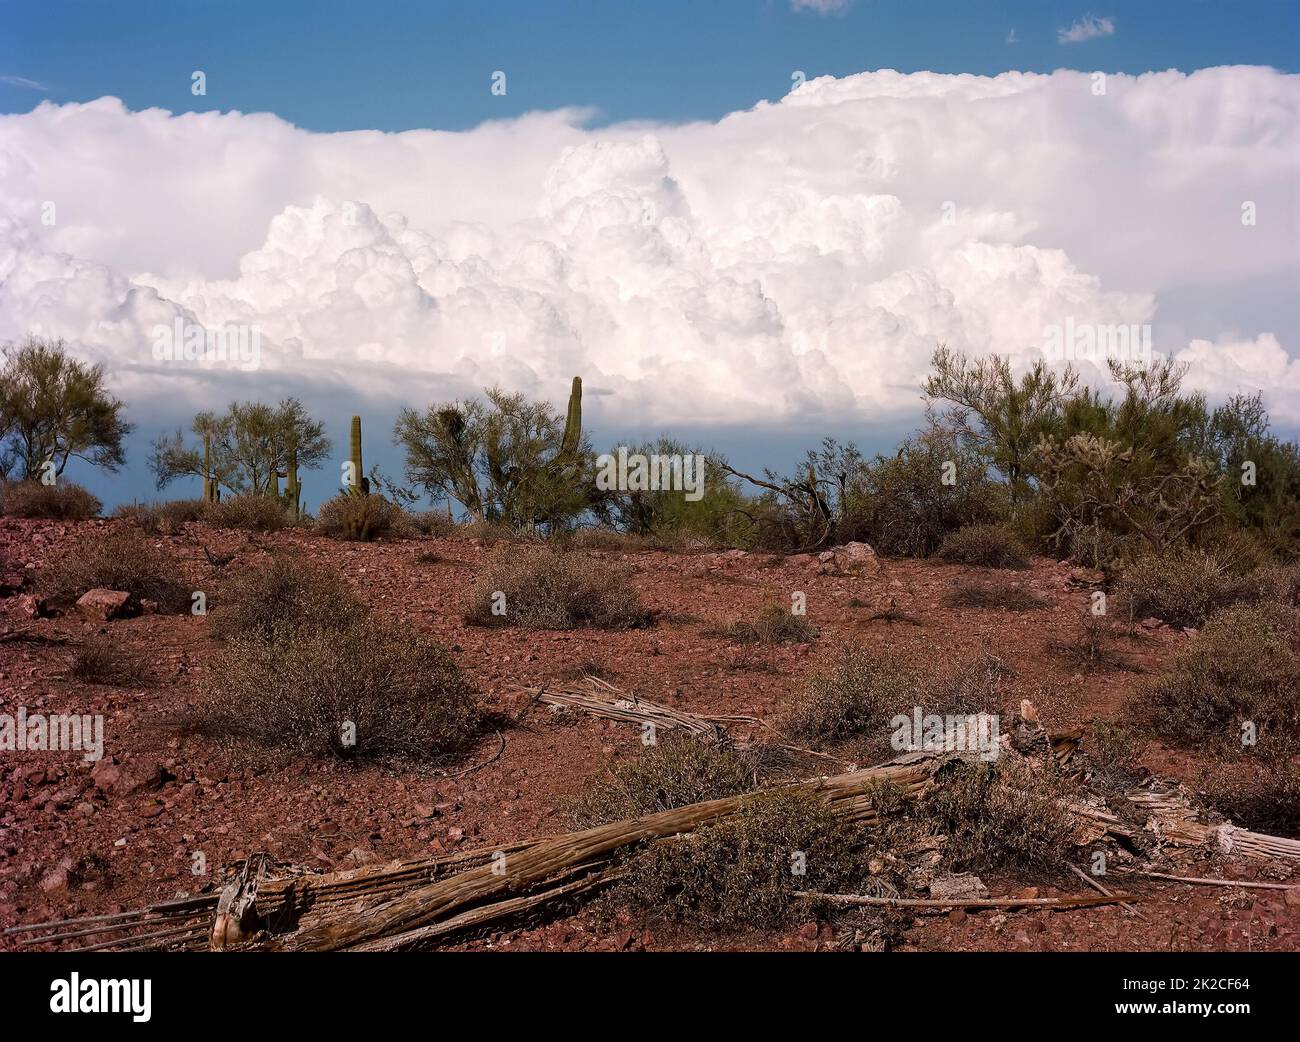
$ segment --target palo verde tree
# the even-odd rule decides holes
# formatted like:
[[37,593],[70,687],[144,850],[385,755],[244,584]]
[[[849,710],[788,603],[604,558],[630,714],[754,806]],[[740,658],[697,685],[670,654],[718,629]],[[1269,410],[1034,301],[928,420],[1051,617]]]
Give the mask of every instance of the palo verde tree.
[[0,372],[0,476],[26,480],[48,479],[61,475],[71,459],[76,458],[114,473],[124,464],[123,441],[133,428],[121,418],[124,404],[105,389],[103,366],[86,364],[69,355],[64,340],[29,337],[20,345],[8,345]]
[[299,400],[289,397],[275,406],[257,402],[232,402],[224,415],[205,411],[196,416],[190,428],[198,443],[188,444],[181,431],[159,437],[153,444],[149,465],[159,490],[178,478],[194,476],[235,493],[279,495],[279,477],[301,469],[318,469],[331,453],[331,443],[325,435],[323,423],[310,417]]
[[547,401],[535,401],[494,388],[486,390],[484,400],[467,400],[432,406],[424,414],[404,408],[394,427],[394,441],[406,450],[406,478],[435,498],[458,502],[473,519],[503,523],[518,531],[569,524],[592,505],[595,489],[593,472],[594,454],[581,429],[581,379],[575,376],[566,416],[562,417]]
[[923,391],[928,400],[951,403],[944,419],[966,444],[974,447],[989,459],[994,468],[1006,476],[1013,505],[1032,495],[1027,473],[1030,457],[1040,440],[1057,432],[1065,406],[1077,390],[1078,374],[1068,365],[1059,374],[1041,360],[1035,360],[1017,380],[1007,358],[998,356],[970,359],[941,345],[932,356],[933,371],[924,384]]

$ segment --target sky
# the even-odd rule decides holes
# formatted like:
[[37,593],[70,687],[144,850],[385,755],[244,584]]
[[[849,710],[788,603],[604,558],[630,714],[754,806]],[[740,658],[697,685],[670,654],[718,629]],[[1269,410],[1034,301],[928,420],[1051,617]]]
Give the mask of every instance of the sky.
[[[1145,329],[1155,350],[1188,364],[1188,384],[1215,398],[1260,389],[1282,432],[1300,431],[1300,3],[1009,3],[834,0],[620,3],[65,2],[0,0],[0,343],[34,332],[65,338],[81,356],[104,363],[137,428],[122,475],[76,474],[109,504],[157,495],[144,464],[150,439],[227,400],[297,394],[325,419],[341,452],[352,412],[366,418],[367,458],[396,475],[402,463],[388,436],[396,409],[469,395],[492,383],[563,402],[571,374],[584,375],[587,423],[599,448],[668,431],[725,451],[743,468],[784,467],[828,433],[885,452],[920,421],[919,385],[936,343],[1025,362],[1042,356],[1048,329]],[[158,357],[158,335],[176,324],[257,334],[257,365],[204,365]],[[312,506],[333,490],[325,475],[306,477]]]

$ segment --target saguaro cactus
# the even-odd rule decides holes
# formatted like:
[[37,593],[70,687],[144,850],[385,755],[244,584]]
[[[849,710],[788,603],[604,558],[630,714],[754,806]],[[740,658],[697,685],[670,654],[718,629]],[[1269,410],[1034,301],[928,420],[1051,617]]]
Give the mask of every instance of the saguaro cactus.
[[581,440],[581,414],[582,382],[580,376],[574,376],[572,383],[572,388],[568,403],[566,421],[560,451],[563,458],[570,459],[576,456]]
[[298,471],[296,445],[288,449],[285,471],[282,473],[286,481],[283,496],[287,504],[292,507],[295,519],[301,515],[300,498],[301,488]]
[[364,475],[362,451],[361,417],[355,414],[351,420],[350,459],[352,465],[353,483],[350,490],[354,495],[365,495],[369,493],[369,481]]

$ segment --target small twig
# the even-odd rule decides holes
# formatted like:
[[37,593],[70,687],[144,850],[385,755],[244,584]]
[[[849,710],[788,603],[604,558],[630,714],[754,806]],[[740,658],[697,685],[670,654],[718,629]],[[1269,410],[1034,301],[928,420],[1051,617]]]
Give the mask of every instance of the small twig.
[[[1108,896],[1114,896],[1113,892],[1097,881],[1090,875],[1071,863],[1067,863],[1067,867],[1077,876],[1088,885],[1102,894]],[[1147,921],[1146,917],[1139,909],[1127,902],[1121,902],[1121,907],[1131,912],[1143,921]]]
[[1064,908],[1123,903],[1127,899],[1136,899],[1127,894],[1111,895],[1075,895],[1058,898],[999,898],[977,899],[917,899],[835,894],[820,892],[796,891],[794,896],[823,900],[838,904],[869,906],[929,908],[1008,908],[1025,907]]

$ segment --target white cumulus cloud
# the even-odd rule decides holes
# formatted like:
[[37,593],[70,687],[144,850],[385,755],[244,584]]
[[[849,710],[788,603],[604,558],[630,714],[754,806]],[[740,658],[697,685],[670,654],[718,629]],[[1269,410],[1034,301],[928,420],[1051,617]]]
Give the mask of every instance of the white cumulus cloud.
[[1089,14],[1073,22],[1070,26],[1057,29],[1058,43],[1064,44],[1085,42],[1095,39],[1115,35],[1115,24],[1112,18],[1096,16]]
[[[309,385],[422,404],[496,384],[560,400],[575,372],[592,392],[591,414],[644,425],[828,423],[912,414],[931,351],[942,341],[968,353],[1003,352],[1018,362],[1041,356],[1045,328],[1065,323],[1152,324],[1155,350],[1189,361],[1192,383],[1217,395],[1260,386],[1278,418],[1300,421],[1294,329],[1264,322],[1242,285],[1293,285],[1300,270],[1290,206],[1300,162],[1300,78],[1257,67],[1111,76],[1101,97],[1086,73],[954,75],[884,71],[808,81],[785,98],[711,122],[586,128],[582,110],[537,113],[464,131],[309,133],[268,114],[131,112],[111,98],[0,117],[0,341],[33,332],[62,336],[109,367],[128,401],[168,408]],[[261,331],[262,369],[248,374],[154,361],[152,330],[179,319],[211,326],[250,325]],[[1253,226],[1239,219],[1247,199],[1260,215]]]

